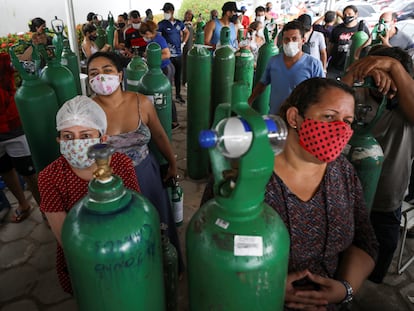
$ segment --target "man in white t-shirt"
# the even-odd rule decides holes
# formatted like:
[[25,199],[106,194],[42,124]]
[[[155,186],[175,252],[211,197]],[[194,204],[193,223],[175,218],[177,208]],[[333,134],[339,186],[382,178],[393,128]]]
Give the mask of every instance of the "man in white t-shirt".
[[311,17],[307,14],[301,14],[297,20],[301,22],[305,30],[305,45],[303,51],[320,60],[324,71],[326,74],[327,58],[327,52],[325,39],[322,33],[312,30],[312,21]]

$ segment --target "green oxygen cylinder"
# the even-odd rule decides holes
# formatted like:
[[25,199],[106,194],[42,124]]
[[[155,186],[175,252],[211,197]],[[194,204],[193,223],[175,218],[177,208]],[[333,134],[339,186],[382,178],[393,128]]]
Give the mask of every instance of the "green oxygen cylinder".
[[230,44],[230,28],[225,26],[221,28],[220,37],[220,46],[214,51],[213,55],[212,78],[212,90],[211,113],[213,114],[218,104],[223,103],[231,103],[231,88],[234,82],[235,62],[235,57],[234,52]]
[[63,50],[61,60],[61,64],[66,67],[70,70],[73,76],[75,83],[78,96],[82,94],[82,92],[80,80],[80,74],[78,58],[76,54],[70,49],[69,40],[64,38],[63,43]]
[[[361,182],[367,209],[371,211],[377,187],[381,173],[384,159],[383,151],[380,145],[371,132],[373,128],[385,110],[388,99],[384,96],[381,103],[376,110],[366,103],[360,103],[356,106],[355,113],[355,121],[353,125],[354,132],[345,150],[348,159],[353,165]],[[354,85],[354,87],[361,87],[377,89],[375,83],[371,77],[367,77],[363,84]],[[369,113],[374,110],[376,113]]]
[[134,92],[138,92],[138,85],[139,81],[142,77],[148,70],[148,68],[147,64],[143,58],[136,53],[134,51],[134,56],[128,64],[127,66],[126,73],[127,85],[126,90]]
[[[152,42],[146,47],[147,58],[147,62],[149,70],[145,73],[139,81],[137,87],[139,92],[145,95],[152,97],[155,109],[162,125],[170,141],[171,141],[172,107],[172,90],[171,85],[168,79],[161,70],[161,48],[158,43]],[[160,165],[168,164],[168,162],[161,154],[152,141],[150,143],[150,147],[157,159]]]
[[183,189],[176,178],[173,178],[173,184],[171,188],[171,203],[174,217],[175,223],[177,227],[181,226],[183,222],[183,216],[184,205],[183,207],[184,198]]
[[106,43],[110,45],[112,50],[114,50],[114,33],[115,31],[114,20],[113,16],[111,12],[109,12],[108,17],[108,25],[106,29]]
[[201,179],[207,177],[209,164],[208,159],[208,154],[207,150],[201,148],[198,143],[198,134],[201,130],[209,127],[210,123],[211,81],[211,54],[204,44],[204,31],[203,26],[204,22],[197,23],[196,40],[195,44],[188,54],[187,59],[187,172],[189,177],[193,179]]
[[61,59],[63,48],[63,22],[56,17],[52,22],[52,26],[56,34],[55,39],[56,37],[55,57],[50,57],[46,56],[47,62],[47,66],[45,66],[41,72],[40,79],[49,84],[54,90],[57,96],[59,106],[61,106],[68,100],[74,97],[79,94],[78,91],[75,78],[73,74],[70,69],[65,66],[61,64]]
[[385,22],[383,18],[381,18],[378,24],[375,25],[373,30],[371,34],[371,40],[372,38],[371,46],[382,44],[382,40],[381,40],[380,36],[385,37],[388,30],[387,24]]
[[115,149],[106,144],[93,145],[87,153],[91,158],[95,158],[98,168],[94,174],[96,178],[90,181],[88,188],[88,194],[75,205],[66,216],[62,230],[62,244],[77,304],[80,311],[101,310],[118,310],[127,311],[144,310],[165,311],[163,277],[163,265],[159,219],[157,211],[145,197],[124,187],[122,180],[117,176],[112,174],[109,164],[109,158]]
[[177,311],[178,305],[178,256],[177,251],[173,244],[170,243],[167,233],[167,228],[162,228],[162,245],[163,261],[164,283],[165,294],[166,308],[167,311]]
[[254,71],[254,57],[252,53],[248,47],[241,47],[235,54],[235,67],[234,82],[243,82],[247,87],[248,94],[250,94],[252,90]]
[[48,64],[43,68],[40,79],[47,83],[54,89],[58,99],[59,108],[68,100],[78,95],[75,79],[71,71],[60,63],[60,58],[54,58],[48,60]]
[[[267,64],[270,58],[278,54],[279,54],[279,48],[275,45],[274,40],[277,34],[276,27],[272,34],[269,33],[268,26],[264,28],[265,43],[259,48],[256,68],[256,72],[254,78],[254,86],[259,82],[262,76],[265,71]],[[252,104],[253,109],[259,112],[260,114],[265,115],[269,113],[270,90],[270,86],[267,86],[265,90],[256,98]]]
[[351,40],[350,47],[348,51],[347,52],[345,63],[345,67],[344,69],[348,68],[356,59],[355,58],[355,54],[356,50],[362,46],[369,38],[369,35],[365,32],[363,30],[359,30],[352,35]]
[[63,38],[64,25],[63,21],[55,16],[55,19],[51,21],[51,23],[52,29],[55,34],[52,40],[52,43],[55,49],[54,53],[56,58],[60,60],[64,46],[63,44],[64,36]]
[[14,51],[16,46],[12,46],[9,50],[12,62],[14,66],[18,71],[23,80],[21,85],[17,90],[15,96],[15,100],[26,137],[28,141],[34,164],[36,171],[39,172],[48,165],[60,156],[59,146],[56,142],[57,133],[56,128],[56,115],[59,109],[57,97],[53,88],[41,80],[35,73],[37,71],[34,65],[27,73],[19,61]]
[[[267,133],[268,129],[262,117],[248,106],[246,92],[242,89],[246,86],[238,83],[233,86],[232,111],[243,118],[252,131],[246,132],[243,125],[235,130],[250,136],[251,145],[238,161],[238,171],[233,170],[230,161],[216,148],[209,149],[215,181],[214,189],[215,197],[203,205],[193,216],[188,226],[186,234],[190,310],[228,310],[249,311],[253,310],[270,311],[283,310],[285,289],[288,268],[289,234],[281,218],[271,207],[264,203],[265,188],[273,170],[274,157]],[[221,104],[216,111],[214,129],[221,119],[220,113],[229,115],[230,111],[219,111],[229,104]],[[284,139],[286,139],[286,126],[284,125]],[[233,146],[237,148],[237,143],[233,141]]]
[[95,22],[97,37],[95,41],[95,42],[99,49],[102,49],[106,43],[107,41],[106,33],[102,26],[103,21],[103,17],[100,15],[95,15]]

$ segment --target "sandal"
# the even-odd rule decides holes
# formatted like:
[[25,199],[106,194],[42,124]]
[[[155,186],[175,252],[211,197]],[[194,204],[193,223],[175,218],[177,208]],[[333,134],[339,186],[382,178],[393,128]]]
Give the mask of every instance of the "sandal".
[[15,223],[19,223],[26,219],[26,218],[30,216],[32,209],[31,205],[28,209],[24,210],[17,208],[15,209],[11,218],[11,222]]

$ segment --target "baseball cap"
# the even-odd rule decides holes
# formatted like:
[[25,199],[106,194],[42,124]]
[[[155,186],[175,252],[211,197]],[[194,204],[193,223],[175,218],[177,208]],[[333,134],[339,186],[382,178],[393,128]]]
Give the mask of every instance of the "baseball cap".
[[237,7],[236,2],[227,2],[223,4],[222,8],[222,12],[224,13],[228,11],[241,12],[241,10],[237,9]]
[[310,16],[311,15],[305,14],[303,14],[301,15],[296,19],[302,23],[304,28],[306,29],[310,29],[312,24],[312,20]]
[[89,128],[97,129],[101,134],[101,135],[105,134],[107,127],[107,122],[106,115],[102,108],[94,101],[87,96],[79,95],[65,102],[63,106],[59,110],[56,116],[56,127],[57,131],[61,131],[61,130],[75,126],[83,126]]
[[246,12],[247,10],[246,6],[241,6],[240,11],[242,12]]
[[175,9],[174,10],[174,5],[172,3],[166,2],[161,10],[165,11],[163,12],[168,11],[174,11]]

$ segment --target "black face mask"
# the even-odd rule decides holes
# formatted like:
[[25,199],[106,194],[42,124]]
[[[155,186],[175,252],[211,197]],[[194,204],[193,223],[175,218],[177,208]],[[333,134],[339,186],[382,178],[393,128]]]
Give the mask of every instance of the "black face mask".
[[351,23],[353,20],[354,22],[355,16],[345,16],[344,19],[344,23],[347,24]]
[[89,38],[91,41],[95,41],[97,38],[97,36],[95,35],[90,35]]
[[236,13],[235,15],[234,15],[230,18],[230,22],[231,22],[235,24],[237,22],[238,16]]
[[121,28],[121,29],[125,27],[125,23],[118,23],[118,27]]

